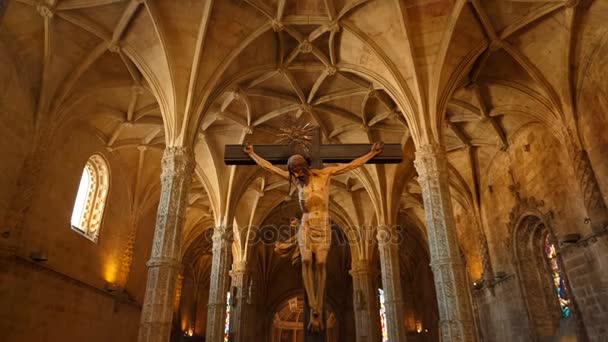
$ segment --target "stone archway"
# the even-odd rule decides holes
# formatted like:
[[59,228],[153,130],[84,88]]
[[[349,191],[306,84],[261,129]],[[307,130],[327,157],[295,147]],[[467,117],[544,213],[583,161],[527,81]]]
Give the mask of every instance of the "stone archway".
[[[271,338],[271,342],[304,342],[304,298],[302,294],[287,298],[280,304],[272,315]],[[339,330],[337,318],[332,308],[328,304],[327,311],[326,325],[327,342],[337,342],[339,337]]]
[[527,314],[529,334],[534,341],[542,337],[555,336],[559,327],[560,311],[551,284],[551,279],[545,265],[543,250],[544,237],[549,233],[548,227],[541,217],[534,215],[528,215],[520,219],[514,235],[514,253],[518,279]]
[[562,317],[562,311],[554,282],[551,263],[560,264],[560,270],[559,274],[570,299],[569,310],[576,311],[573,295],[569,289],[566,273],[561,266],[561,261],[558,253],[554,253],[554,260],[549,259],[546,253],[546,248],[549,243],[553,248],[558,249],[558,244],[552,229],[552,212],[543,213],[538,209],[545,204],[532,198],[523,200],[524,205],[520,205],[512,212],[511,219],[513,242],[514,263],[523,301],[527,316],[527,333],[531,341],[542,341],[557,337],[567,337],[577,340],[577,320],[572,317]]

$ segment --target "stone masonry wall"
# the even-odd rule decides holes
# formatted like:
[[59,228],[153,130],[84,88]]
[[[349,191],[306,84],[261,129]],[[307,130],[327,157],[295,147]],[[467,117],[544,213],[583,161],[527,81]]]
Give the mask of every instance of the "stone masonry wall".
[[[84,127],[65,127],[53,142],[47,164],[43,166],[37,189],[23,225],[22,238],[16,257],[2,260],[0,276],[0,331],[7,332],[1,340],[9,342],[32,341],[107,341],[124,342],[136,340],[146,280],[146,262],[149,258],[157,204],[154,199],[142,210],[136,228],[131,222],[131,192],[133,181],[132,167],[124,164],[137,159],[136,149],[110,153],[93,133]],[[97,244],[71,228],[70,220],[76,194],[84,165],[92,153],[100,153],[107,159],[110,170],[110,188]],[[131,251],[132,262],[129,270],[120,269],[127,249]],[[35,252],[45,254],[48,260],[37,264],[29,258]],[[158,167],[161,151],[149,158],[150,164]],[[128,247],[129,236],[134,229],[136,233],[135,245]],[[126,292],[107,290],[116,283]],[[127,271],[128,279],[119,274]],[[118,284],[122,277],[127,284]]]
[[[516,269],[512,232],[509,225],[511,209],[517,204],[516,196],[508,189],[514,184],[519,184],[521,198],[533,197],[545,203],[538,209],[544,213],[553,212],[551,229],[559,242],[567,234],[580,234],[583,238],[592,234],[590,227],[584,221],[586,214],[581,195],[565,147],[540,125],[530,125],[519,130],[511,139],[511,144],[506,152],[498,152],[490,166],[482,175],[482,211],[487,223],[484,228],[487,236],[494,272],[504,272],[505,278],[493,287],[493,293],[487,288],[473,292],[484,341],[528,341],[528,320]],[[569,253],[564,255],[563,261],[575,299],[587,325],[587,331],[591,340],[598,340],[602,329],[596,322],[607,319],[605,307],[600,304],[606,302],[605,268],[608,256],[601,242],[573,247]]]

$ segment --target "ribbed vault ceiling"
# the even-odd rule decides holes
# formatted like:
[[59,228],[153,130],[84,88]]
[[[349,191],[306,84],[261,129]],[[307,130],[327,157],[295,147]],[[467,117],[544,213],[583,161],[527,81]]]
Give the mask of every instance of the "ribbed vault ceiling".
[[[566,123],[574,119],[574,85],[583,78],[576,67],[606,29],[606,1],[356,0],[214,0],[146,1],[130,0],[13,0],[0,15],[0,48],[4,64],[18,75],[18,81],[5,89],[1,106],[8,113],[30,113],[38,136],[76,125],[93,131],[107,151],[123,154],[124,168],[137,177],[158,177],[160,152],[165,145],[194,145],[197,163],[187,220],[186,241],[191,244],[206,227],[235,222],[242,230],[260,223],[288,197],[288,183],[252,167],[228,167],[223,164],[223,144],[273,143],[281,126],[311,123],[322,128],[324,143],[366,143],[378,140],[404,145],[404,164],[396,166],[368,166],[332,181],[332,207],[344,228],[395,220],[399,209],[422,223],[421,199],[412,164],[414,145],[442,139],[449,153],[454,197],[466,206],[474,203],[484,174],[496,154],[508,148],[513,135],[525,125],[540,124],[561,139]],[[157,193],[159,186],[135,188],[135,192]]]

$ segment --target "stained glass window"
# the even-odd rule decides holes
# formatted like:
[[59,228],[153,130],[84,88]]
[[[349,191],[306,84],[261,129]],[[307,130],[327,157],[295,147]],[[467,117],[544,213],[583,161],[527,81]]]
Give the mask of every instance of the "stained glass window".
[[230,312],[230,292],[227,293],[226,308],[225,324],[224,335],[224,342],[228,342],[229,338],[229,332]]
[[380,314],[381,331],[382,335],[382,342],[387,342],[388,340],[388,333],[386,323],[386,316],[385,301],[384,292],[383,290],[379,288],[378,291],[379,294],[380,308],[379,310]]
[[556,290],[561,310],[562,317],[567,318],[571,316],[570,299],[569,301],[567,290],[564,282],[563,273],[560,267],[557,257],[555,245],[552,242],[548,233],[545,238],[544,245],[545,254],[548,262],[552,277],[554,286]]

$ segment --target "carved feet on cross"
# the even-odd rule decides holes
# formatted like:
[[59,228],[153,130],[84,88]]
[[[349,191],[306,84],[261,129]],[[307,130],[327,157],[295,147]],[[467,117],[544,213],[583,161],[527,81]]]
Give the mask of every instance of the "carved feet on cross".
[[322,317],[321,313],[320,313],[314,309],[310,309],[310,314],[309,321],[307,329],[312,332],[314,333],[318,333],[322,331],[324,329]]

